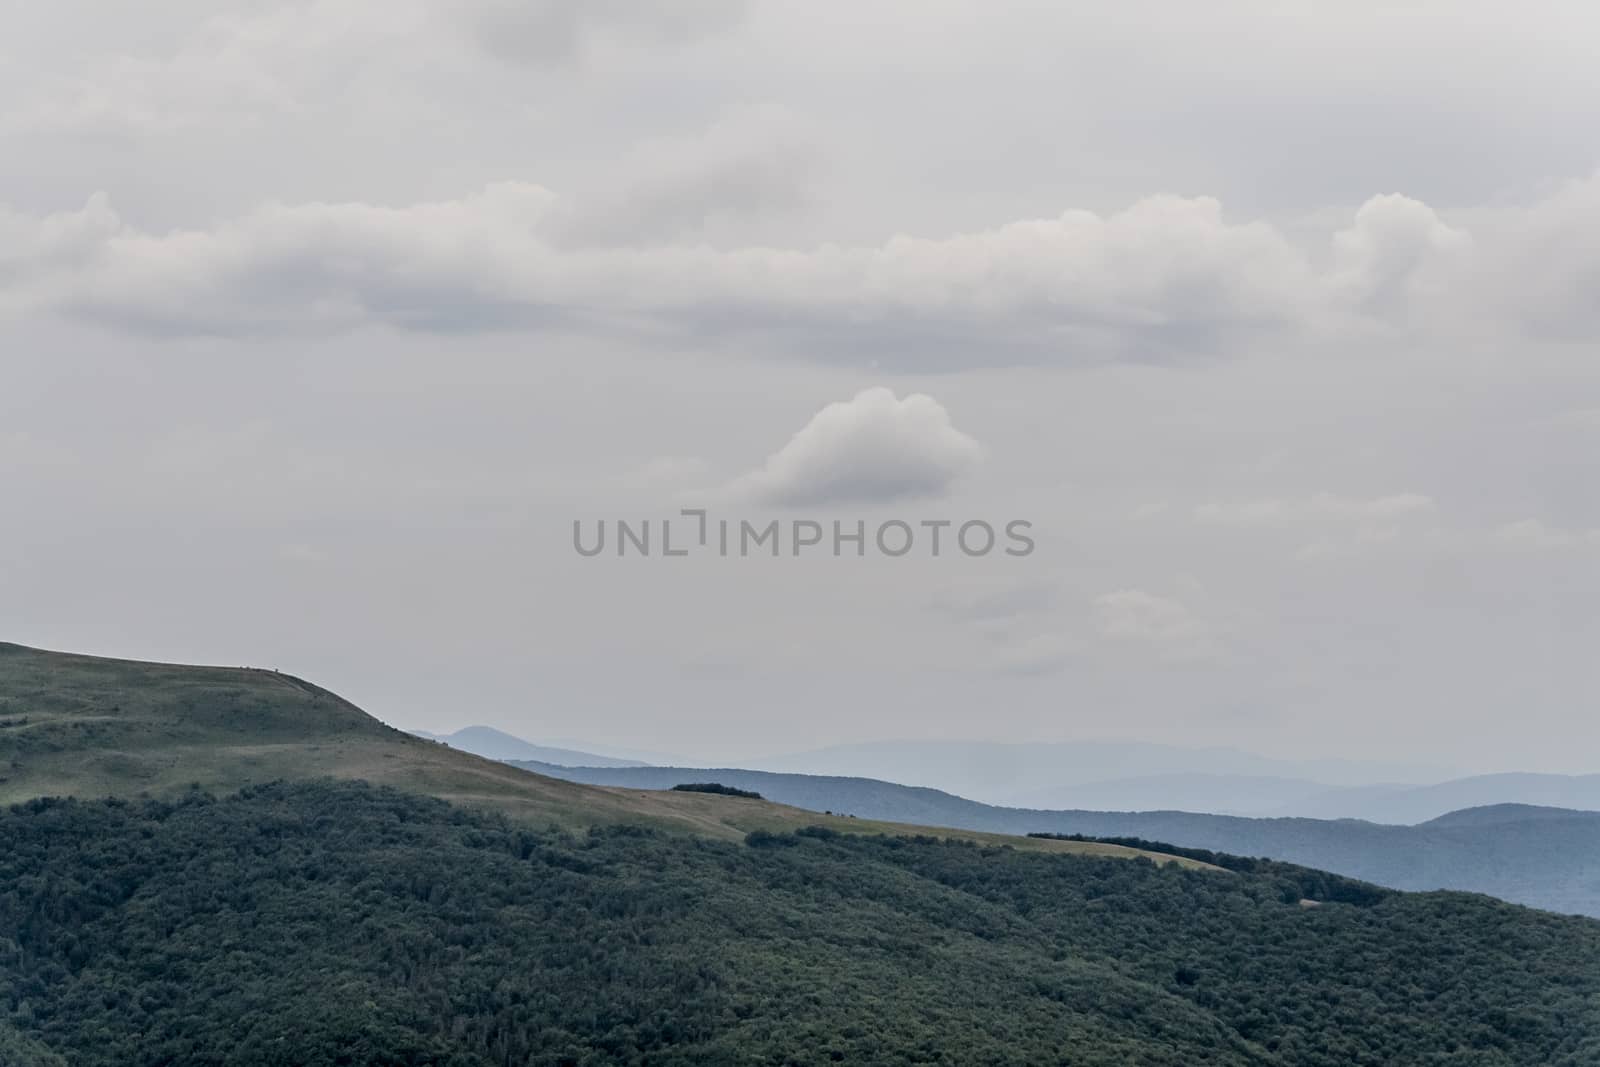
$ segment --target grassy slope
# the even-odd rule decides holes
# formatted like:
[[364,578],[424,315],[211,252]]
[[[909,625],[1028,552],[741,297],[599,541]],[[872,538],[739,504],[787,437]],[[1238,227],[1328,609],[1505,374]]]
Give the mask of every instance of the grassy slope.
[[[926,827],[827,816],[762,801],[712,795],[591,786],[548,778],[427,741],[385,725],[336,695],[290,675],[259,669],[152,664],[43,651],[0,642],[0,805],[53,794],[89,797],[169,793],[195,785],[218,792],[276,780],[326,777],[367,780],[568,828],[632,822],[733,840],[753,830],[779,831],[822,824],[846,832],[926,833]],[[970,831],[946,831],[943,835],[1033,850],[1127,856],[1149,854],[1115,845],[1037,840]]]

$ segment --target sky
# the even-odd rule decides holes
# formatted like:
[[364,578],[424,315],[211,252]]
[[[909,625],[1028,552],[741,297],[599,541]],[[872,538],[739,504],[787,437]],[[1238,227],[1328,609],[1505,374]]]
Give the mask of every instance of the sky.
[[[1038,742],[1104,738],[1240,748],[1283,757],[1396,758],[1478,770],[1600,771],[1600,697],[1600,87],[1592,52],[1600,17],[1585,3],[1149,3],[729,0],[376,0],[0,3],[0,640],[123,657],[277,667],[331,687],[392,724],[441,731],[480,722],[535,740],[572,739],[711,762],[887,737]],[[617,555],[618,519],[652,531],[651,551]],[[778,532],[741,552],[739,531]]]

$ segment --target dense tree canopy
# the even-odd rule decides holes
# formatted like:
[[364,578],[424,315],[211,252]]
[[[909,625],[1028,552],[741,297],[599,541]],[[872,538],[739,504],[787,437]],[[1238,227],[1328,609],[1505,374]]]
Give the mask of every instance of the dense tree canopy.
[[577,835],[538,830],[416,796],[352,784],[263,786],[220,800],[196,793],[180,801],[35,801],[0,815],[0,1046],[25,1063],[115,1067],[164,1064],[327,1065],[975,1063],[1396,1065],[1594,1065],[1600,1058],[1600,925],[1459,894],[1401,894],[1279,865],[1253,872],[1188,870],[1139,860],[1047,855],[919,838],[862,837],[823,830],[754,835],[745,845],[622,828]]
[[740,789],[714,782],[698,782],[696,783],[682,783],[672,786],[673,790],[684,792],[697,792],[738,797],[749,799],[762,799],[762,795],[756,791]]

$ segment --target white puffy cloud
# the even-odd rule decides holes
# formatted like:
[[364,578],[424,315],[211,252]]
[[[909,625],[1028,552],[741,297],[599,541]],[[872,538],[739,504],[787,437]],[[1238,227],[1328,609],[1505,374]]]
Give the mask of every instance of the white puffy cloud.
[[954,427],[944,407],[926,394],[911,394],[900,400],[889,388],[865,389],[849,401],[832,403],[821,410],[758,470],[737,480],[730,488],[735,495],[765,504],[796,507],[858,502],[869,504],[940,495],[978,463],[982,451],[977,442]]
[[1383,315],[1403,313],[1421,284],[1447,285],[1448,273],[1471,248],[1471,239],[1464,231],[1447,226],[1429,205],[1400,194],[1374,196],[1359,208],[1351,226],[1335,233],[1333,240],[1333,284],[1339,292],[1358,306]]

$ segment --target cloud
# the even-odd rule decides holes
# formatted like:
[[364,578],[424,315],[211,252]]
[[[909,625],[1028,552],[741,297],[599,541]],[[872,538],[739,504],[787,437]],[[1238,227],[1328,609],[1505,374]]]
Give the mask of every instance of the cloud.
[[818,506],[842,503],[886,503],[905,499],[938,496],[977,464],[982,450],[976,441],[954,428],[947,412],[933,397],[913,393],[899,400],[891,390],[879,387],[863,391],[849,401],[832,403],[821,410],[758,470],[737,480],[729,489],[736,495],[762,503],[786,507]]
[[1529,552],[1556,551],[1577,547],[1600,547],[1600,529],[1577,530],[1549,526],[1537,519],[1529,518],[1502,525],[1493,531],[1493,541],[1500,546]]
[[1045,614],[1059,602],[1060,592],[1055,581],[1037,578],[1024,580],[1011,578],[1003,580],[969,580],[942,588],[929,601],[929,608],[938,614],[957,621],[988,625],[1004,625],[1019,619]]
[[297,542],[280,546],[278,550],[278,557],[284,561],[296,564],[315,565],[329,562],[330,558],[327,552],[315,546]]
[[1198,506],[1193,513],[1199,521],[1228,525],[1284,525],[1311,522],[1363,522],[1394,520],[1433,511],[1434,501],[1428,496],[1406,493],[1367,498],[1347,497],[1324,493],[1294,498],[1269,498],[1229,502],[1211,502]]
[[1600,430],[1600,408],[1569,409],[1551,417],[1552,424],[1563,429],[1578,431]]
[[19,291],[31,275],[81,270],[121,228],[121,223],[103,192],[90,197],[82,209],[34,218],[11,212],[0,204],[0,294]]
[[1022,675],[1041,675],[1059,671],[1084,654],[1087,646],[1082,637],[1069,631],[1052,630],[1033,633],[1006,634],[997,644],[989,663],[992,669],[1002,673]]
[[1471,249],[1471,239],[1464,231],[1445,225],[1427,204],[1398,194],[1373,197],[1359,208],[1351,226],[1336,233],[1333,239],[1333,287],[1358,306],[1383,315],[1402,314],[1416,296],[1415,289],[1454,265]]
[[1124,589],[1098,596],[1094,602],[1098,617],[1100,633],[1108,637],[1153,641],[1166,641],[1193,634],[1199,626],[1181,602],[1159,596],[1137,589]]
[[649,460],[625,474],[621,480],[622,486],[632,489],[647,489],[680,488],[691,485],[707,476],[708,467],[705,461],[697,457],[671,456],[659,456]]
[[138,29],[125,29],[108,51],[74,48],[75,64],[58,57],[22,92],[0,105],[0,130],[11,132],[68,132],[78,135],[168,136],[188,130],[202,133],[248,125],[268,114],[299,115],[322,110],[352,81],[351,70],[377,56],[392,57],[413,41],[437,41],[423,33],[429,0],[320,0],[264,5],[223,0],[188,15],[176,4],[161,12],[140,11]]
[[101,197],[79,212],[36,221],[32,229],[78,224],[91,213],[100,217],[97,245],[72,264],[38,261],[23,292],[10,286],[7,302],[158,333],[195,334],[326,331],[376,321],[411,329],[490,330],[572,327],[675,331],[700,338],[771,337],[815,359],[867,349],[884,364],[949,360],[959,365],[1041,359],[1075,362],[1104,358],[1106,347],[1145,358],[1169,348],[1209,347],[1222,335],[1294,319],[1302,266],[1287,242],[1264,224],[1228,225],[1214,201],[1158,197],[1106,218],[1080,211],[942,239],[896,237],[879,246],[822,246],[814,250],[669,244],[638,248],[562,249],[552,228],[560,202],[550,190],[524,183],[500,183],[462,200],[384,207],[359,202],[270,205],[207,229],[150,234],[124,224]]
[[665,242],[726,244],[734,232],[746,240],[769,219],[791,217],[804,211],[810,202],[809,185],[818,162],[815,135],[785,110],[767,107],[737,110],[693,137],[652,139],[628,154],[593,190],[558,205],[547,225],[553,241],[564,246],[646,246]]
[[12,430],[0,433],[0,472],[9,475],[32,473],[48,476],[54,476],[76,465],[77,459],[71,449],[60,442],[44,438],[36,434],[20,430]]
[[1380,552],[1439,558],[1454,557],[1482,559],[1485,555],[1510,554],[1527,556],[1576,550],[1600,548],[1600,528],[1557,526],[1536,518],[1525,518],[1496,525],[1450,527],[1426,523],[1407,526],[1370,525],[1303,545],[1293,556],[1303,562],[1356,558]]
[[1164,658],[1180,662],[1214,658],[1220,651],[1213,628],[1196,616],[1187,605],[1180,601],[1130,587],[1100,595],[1093,600],[1096,629],[1103,639],[1153,648]]
[[1600,212],[1600,177],[1600,173],[1583,180],[1566,182],[1532,204],[1487,213],[1482,225],[1497,254],[1485,267],[1477,296],[1516,320],[1532,335],[1592,343],[1600,324]]
[[1085,638],[1070,623],[1057,617],[1063,594],[1056,579],[1048,578],[1010,578],[998,580],[992,577],[960,581],[942,588],[931,598],[928,606],[935,614],[960,625],[963,645],[981,647],[980,663],[985,669],[1007,674],[1036,675],[1059,670],[1086,650]]
[[487,53],[512,64],[547,65],[572,62],[601,44],[626,43],[653,46],[681,44],[728,29],[744,18],[747,0],[472,0],[446,9],[463,23],[472,39]]
[[[58,262],[42,259],[6,292],[15,304],[53,306],[74,317],[156,333],[237,335],[321,332],[377,321],[423,329],[491,329],[511,316],[527,326],[553,311],[544,298],[553,265],[528,236],[554,198],[538,186],[513,183],[491,186],[472,198],[393,209],[358,203],[267,206],[214,228],[153,235],[126,226],[98,193],[80,212],[50,216],[33,224],[34,241],[50,231],[92,234],[97,242]],[[575,303],[568,298],[560,310],[571,312]]]
[[[391,207],[360,202],[271,204],[205,229],[151,233],[128,224],[99,193],[80,210],[41,217],[0,215],[9,248],[0,267],[0,308],[53,313],[156,334],[228,335],[325,333],[372,323],[425,332],[574,331],[765,350],[814,360],[870,363],[886,370],[1209,359],[1252,339],[1285,339],[1361,321],[1462,332],[1521,328],[1531,307],[1552,309],[1541,329],[1571,330],[1594,310],[1577,295],[1600,274],[1600,249],[1549,251],[1560,276],[1532,250],[1545,247],[1496,214],[1471,241],[1417,201],[1383,196],[1361,208],[1352,226],[1333,235],[1331,265],[1318,271],[1309,252],[1264,221],[1230,223],[1215,200],[1157,196],[1107,216],[1079,210],[944,238],[896,236],[878,245],[716,248],[704,240],[717,203],[758,215],[789,197],[759,148],[710,154],[710,170],[685,165],[609,225],[604,211],[525,182],[495,183],[466,198]],[[1519,210],[1532,219],[1600,217],[1600,195],[1565,190],[1557,204]]]
[[[382,126],[418,128],[449,111],[457,132],[494,113],[496,98],[505,95],[506,67],[543,68],[593,66],[627,48],[643,63],[659,62],[662,53],[736,28],[745,18],[749,0],[328,0],[176,2],[125,13],[70,0],[50,19],[33,20],[6,59],[19,76],[0,81],[0,133],[155,139],[172,146],[191,134],[198,140],[224,139],[244,127],[260,131],[283,119],[299,144],[311,144],[356,120],[370,137]],[[478,114],[464,113],[463,99],[472,99]],[[536,101],[545,109],[557,90]]]

